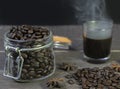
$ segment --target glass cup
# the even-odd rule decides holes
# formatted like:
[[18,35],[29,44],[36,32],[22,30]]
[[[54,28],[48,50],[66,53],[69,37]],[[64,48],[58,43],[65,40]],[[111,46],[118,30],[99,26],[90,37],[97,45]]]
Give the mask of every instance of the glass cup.
[[96,62],[94,63],[104,62],[108,60],[109,58],[110,60],[110,54],[111,54],[110,52],[111,48],[112,34],[112,30],[113,24],[112,20],[105,19],[103,20],[94,20],[88,21],[83,24],[83,46],[84,54],[84,58],[88,60],[86,61],[92,62]]

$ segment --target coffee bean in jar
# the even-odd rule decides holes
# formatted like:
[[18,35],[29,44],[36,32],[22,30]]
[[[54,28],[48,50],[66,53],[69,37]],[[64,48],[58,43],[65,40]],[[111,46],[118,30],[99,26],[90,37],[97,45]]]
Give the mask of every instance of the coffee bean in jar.
[[4,43],[6,58],[5,62],[4,71],[3,75],[14,79],[17,81],[24,82],[34,80],[40,80],[48,77],[54,73],[55,69],[55,58],[53,50],[53,38],[52,33],[48,28],[44,27],[38,27],[26,25],[21,25],[23,26],[13,26],[10,30],[10,31],[5,34],[4,37]]

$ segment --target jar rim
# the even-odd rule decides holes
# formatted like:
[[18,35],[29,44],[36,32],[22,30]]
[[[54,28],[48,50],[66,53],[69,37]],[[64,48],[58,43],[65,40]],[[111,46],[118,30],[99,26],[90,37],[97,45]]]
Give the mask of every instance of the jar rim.
[[4,39],[7,40],[20,43],[24,42],[37,41],[41,41],[51,38],[52,36],[53,35],[51,30],[47,29],[49,31],[49,35],[44,37],[41,39],[33,39],[21,40],[12,39],[7,36],[9,32],[8,30],[4,35]]
[[86,21],[85,22],[84,24],[88,23],[92,23],[101,22],[112,24],[113,24],[113,20],[108,18],[102,18],[98,19],[90,19]]

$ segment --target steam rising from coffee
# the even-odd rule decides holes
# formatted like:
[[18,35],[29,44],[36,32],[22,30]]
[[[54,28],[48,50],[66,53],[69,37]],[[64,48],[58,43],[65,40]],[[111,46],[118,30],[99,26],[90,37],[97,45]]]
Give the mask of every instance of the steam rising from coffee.
[[106,5],[105,0],[76,0],[75,4],[74,2],[74,6],[76,13],[75,11],[76,17],[77,19],[83,22],[91,19],[99,19],[108,18],[106,7]]
[[90,3],[87,3],[85,10],[86,8],[85,12],[86,10],[86,14],[89,18],[86,19],[92,18],[91,19],[97,18],[99,18],[97,19],[102,18],[106,16],[106,9],[105,5],[106,7],[104,0],[91,0],[93,1],[89,0],[88,2]]

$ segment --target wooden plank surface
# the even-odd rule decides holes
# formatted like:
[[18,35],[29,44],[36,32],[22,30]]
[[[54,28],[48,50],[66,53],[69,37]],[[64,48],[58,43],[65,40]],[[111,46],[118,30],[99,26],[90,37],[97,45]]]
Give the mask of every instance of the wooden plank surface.
[[[54,74],[50,77],[44,80],[34,82],[24,83],[18,83],[13,80],[9,78],[7,78],[2,75],[3,71],[2,69],[0,72],[0,89],[48,89],[46,84],[49,79],[54,78],[64,78],[65,80],[65,86],[66,88],[64,89],[81,89],[80,86],[76,85],[78,84],[71,85],[67,83],[67,78],[66,80],[64,76],[70,73],[68,72],[59,70],[57,66],[57,68]],[[88,63],[84,60],[82,58],[82,54],[84,54],[80,51],[73,51],[67,52],[67,51],[65,52],[55,52],[56,56],[56,63],[57,65],[64,62],[73,63],[80,67],[81,68],[85,67],[89,68],[92,67],[103,67],[108,65],[112,65],[110,64],[113,63],[120,62],[120,54],[119,56],[120,52],[119,53],[117,52],[118,53],[113,52],[112,55],[111,60],[106,63],[100,64],[92,64]]]

